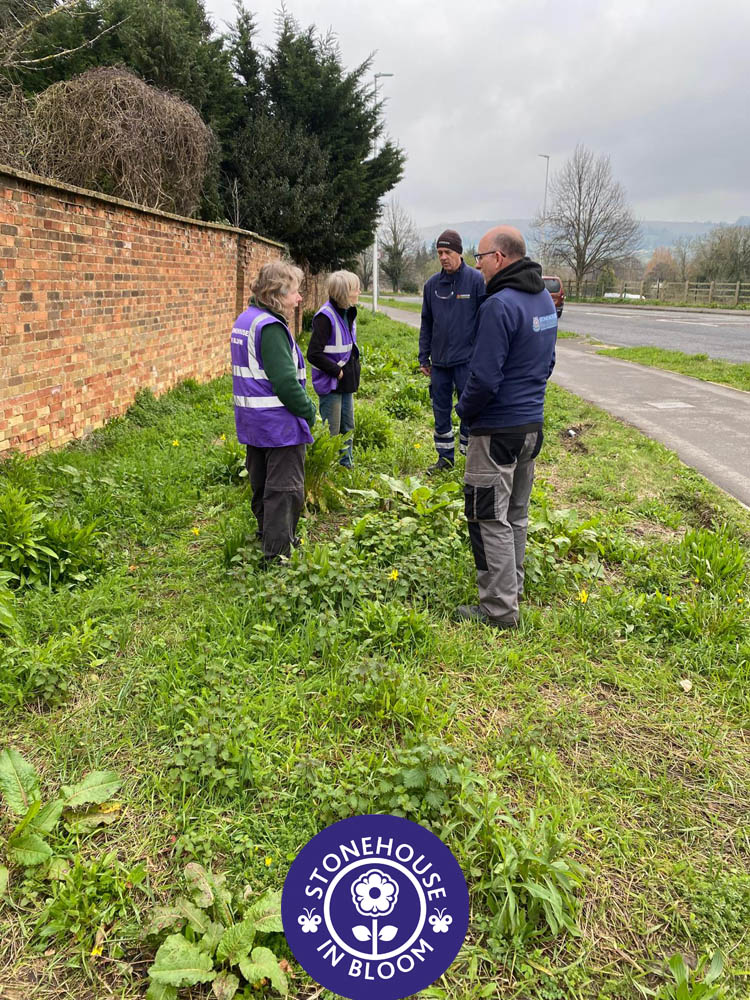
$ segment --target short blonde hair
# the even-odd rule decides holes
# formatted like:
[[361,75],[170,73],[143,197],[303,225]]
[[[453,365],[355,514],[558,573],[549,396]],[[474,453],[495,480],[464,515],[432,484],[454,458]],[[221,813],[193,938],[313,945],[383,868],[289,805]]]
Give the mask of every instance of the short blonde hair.
[[268,307],[275,312],[285,315],[285,307],[282,300],[291,290],[298,290],[304,279],[304,274],[301,269],[288,261],[279,260],[268,263],[262,267],[252,287],[253,293],[258,302]]
[[355,273],[345,270],[339,270],[330,274],[327,285],[327,294],[329,299],[342,308],[347,308],[353,304],[352,298],[360,289],[360,279]]

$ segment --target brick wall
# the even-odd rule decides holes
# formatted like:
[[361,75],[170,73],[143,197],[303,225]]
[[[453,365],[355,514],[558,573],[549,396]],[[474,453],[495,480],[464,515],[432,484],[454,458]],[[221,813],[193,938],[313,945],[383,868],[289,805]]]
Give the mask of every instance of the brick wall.
[[148,387],[158,394],[188,377],[204,381],[227,371],[228,337],[232,322],[247,302],[253,277],[264,263],[282,256],[283,246],[243,230],[181,218],[0,167],[0,454],[12,448],[31,454],[81,437],[128,408],[139,388]]

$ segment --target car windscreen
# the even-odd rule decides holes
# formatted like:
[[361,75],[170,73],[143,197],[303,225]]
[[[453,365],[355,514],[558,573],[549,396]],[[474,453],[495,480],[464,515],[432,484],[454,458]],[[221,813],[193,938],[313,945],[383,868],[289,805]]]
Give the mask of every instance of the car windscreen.
[[561,285],[560,280],[553,278],[545,278],[544,281],[545,286],[549,292],[556,293],[560,291]]

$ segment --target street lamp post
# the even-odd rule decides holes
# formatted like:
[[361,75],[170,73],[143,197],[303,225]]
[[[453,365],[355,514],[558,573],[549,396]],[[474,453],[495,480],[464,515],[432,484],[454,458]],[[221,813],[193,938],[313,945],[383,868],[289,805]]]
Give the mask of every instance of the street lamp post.
[[546,162],[545,185],[544,190],[543,213],[542,219],[543,229],[542,258],[541,265],[544,272],[544,258],[546,254],[546,212],[547,202],[548,180],[550,155],[546,154],[537,154],[540,158],[544,158]]
[[[373,288],[372,309],[373,313],[377,311],[378,301],[378,281],[379,277],[378,268],[378,242],[377,219],[376,224],[373,245]],[[376,110],[378,102],[378,81],[382,78],[393,77],[394,73],[374,73],[374,99]],[[377,152],[377,139],[374,139],[373,146],[373,157]]]

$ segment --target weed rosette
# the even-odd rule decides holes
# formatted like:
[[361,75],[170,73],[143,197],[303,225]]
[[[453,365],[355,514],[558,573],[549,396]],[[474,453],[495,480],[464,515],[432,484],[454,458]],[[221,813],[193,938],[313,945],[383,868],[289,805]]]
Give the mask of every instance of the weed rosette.
[[302,849],[288,873],[282,896],[282,918],[286,938],[297,960],[317,982],[340,995],[361,1000],[395,1000],[418,992],[439,979],[452,963],[464,941],[468,927],[469,901],[465,878],[453,854],[437,836],[411,821],[388,815],[353,816],[325,828]]

